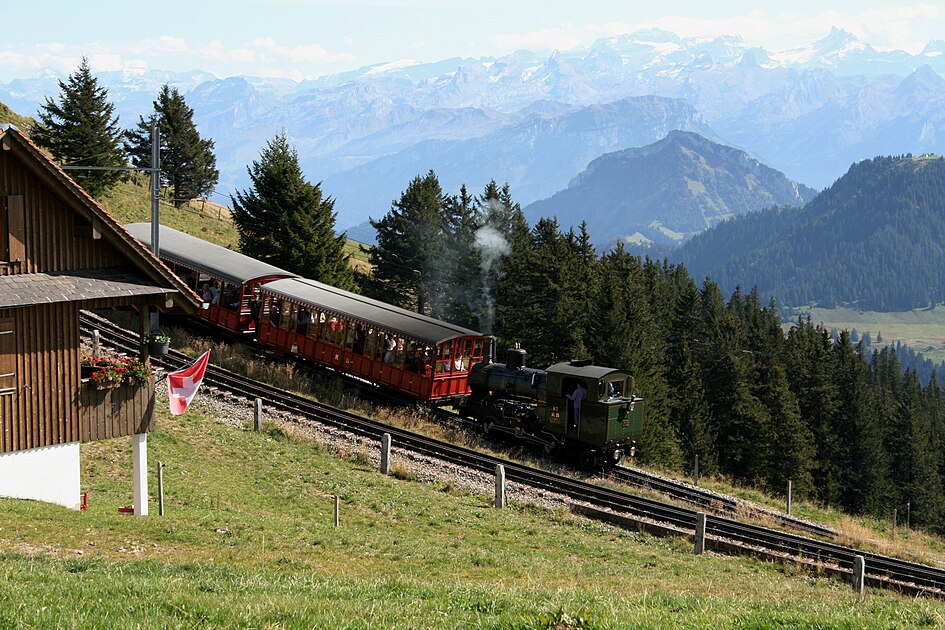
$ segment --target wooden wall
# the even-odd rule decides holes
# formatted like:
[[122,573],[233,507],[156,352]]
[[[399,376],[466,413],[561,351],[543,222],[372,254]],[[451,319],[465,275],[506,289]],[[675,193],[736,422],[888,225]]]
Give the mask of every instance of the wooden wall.
[[[104,239],[94,239],[92,222],[83,218],[72,209],[35,173],[21,163],[11,151],[0,151],[0,199],[9,214],[7,221],[12,229],[9,245],[12,250],[22,251],[22,263],[18,265],[0,265],[0,275],[68,270],[125,265],[128,261]],[[4,251],[0,247],[0,259],[4,258]]]
[[11,344],[14,350],[13,360],[0,361],[12,366],[14,377],[3,380],[5,385],[14,389],[0,394],[0,452],[8,452],[76,441],[80,439],[79,389],[80,385],[78,307],[72,303],[56,303],[25,308],[0,310],[0,320],[12,322],[13,336],[5,336],[4,351],[8,350]]
[[82,386],[80,393],[82,420],[82,431],[81,440],[85,442],[125,436],[153,431],[154,427],[153,411],[155,402],[153,380],[147,387],[127,383],[117,388],[100,390],[87,383]]

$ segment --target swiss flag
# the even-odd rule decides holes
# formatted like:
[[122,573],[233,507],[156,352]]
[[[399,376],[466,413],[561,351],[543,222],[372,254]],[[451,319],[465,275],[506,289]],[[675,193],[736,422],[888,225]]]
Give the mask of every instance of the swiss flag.
[[175,416],[183,414],[194,397],[203,379],[209,360],[210,351],[208,350],[191,365],[179,371],[167,374],[167,383],[170,411]]

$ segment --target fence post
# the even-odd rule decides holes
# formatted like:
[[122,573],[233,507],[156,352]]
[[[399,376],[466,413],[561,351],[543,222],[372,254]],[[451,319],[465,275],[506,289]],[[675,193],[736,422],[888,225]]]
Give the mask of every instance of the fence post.
[[334,497],[334,527],[339,529],[340,523],[340,498],[337,494]]
[[895,540],[896,534],[897,525],[898,517],[898,509],[894,507],[893,516],[892,539]]
[[391,440],[391,435],[388,433],[384,433],[382,437],[381,444],[380,472],[385,475],[390,475],[390,462]]
[[503,464],[497,464],[496,468],[495,487],[495,507],[498,509],[504,509],[506,504],[505,489],[505,470]]
[[158,464],[158,489],[159,511],[159,516],[164,516],[164,500],[163,477],[163,470],[164,466],[163,462],[159,461]]
[[262,430],[262,399],[256,397],[254,407],[254,430],[258,432]]
[[97,328],[92,331],[92,358],[96,360],[100,358],[101,354],[101,339],[100,332]]
[[865,557],[858,555],[854,557],[852,582],[854,591],[859,595],[863,595],[865,591]]
[[792,480],[788,480],[787,495],[787,515],[791,515],[792,511]]
[[694,472],[694,485],[698,487],[699,485],[699,458],[698,454],[695,455]]
[[911,527],[911,502],[907,502],[907,513],[906,526],[907,530],[912,528]]
[[695,526],[694,549],[694,554],[699,555],[704,552],[705,545],[706,523],[706,514],[701,512],[696,514]]

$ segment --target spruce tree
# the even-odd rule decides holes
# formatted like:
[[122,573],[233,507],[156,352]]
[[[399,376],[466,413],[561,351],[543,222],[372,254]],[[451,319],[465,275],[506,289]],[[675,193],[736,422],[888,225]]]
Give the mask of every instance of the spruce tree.
[[377,244],[371,252],[370,261],[373,266],[372,277],[364,289],[374,297],[425,314],[430,313],[432,299],[442,287],[442,274],[437,271],[437,265],[448,264],[442,258],[446,228],[443,210],[444,198],[437,176],[431,169],[424,177],[417,176],[410,183],[399,199],[394,201],[389,212],[379,220],[369,220],[377,232]]
[[[67,166],[125,167],[124,153],[121,147],[122,132],[118,126],[118,117],[114,115],[114,105],[108,101],[108,91],[92,76],[87,58],[83,58],[79,68],[69,76],[67,82],[58,82],[61,93],[57,103],[48,97],[38,114],[40,124],[32,131],[32,139],[40,146],[49,150],[55,159]],[[113,187],[124,176],[120,170],[76,170],[69,173],[91,196],[98,197]]]
[[335,234],[334,199],[323,196],[319,183],[314,185],[305,180],[300,167],[297,153],[289,144],[285,135],[277,135],[267,143],[258,161],[247,169],[253,186],[247,191],[237,191],[232,199],[233,217],[240,235],[240,249],[245,254],[309,278],[344,289],[353,289],[353,273],[348,263],[349,256],[344,253],[346,233]]
[[187,106],[182,95],[177,90],[164,84],[157,100],[153,102],[155,113],[147,119],[140,117],[136,129],[128,131],[125,147],[134,165],[143,168],[151,167],[151,123],[156,120],[158,124],[161,153],[160,165],[162,174],[162,182],[171,186],[173,193],[173,202],[176,208],[198,197],[205,197],[212,192],[219,179],[213,141],[201,138],[193,121],[193,110]]

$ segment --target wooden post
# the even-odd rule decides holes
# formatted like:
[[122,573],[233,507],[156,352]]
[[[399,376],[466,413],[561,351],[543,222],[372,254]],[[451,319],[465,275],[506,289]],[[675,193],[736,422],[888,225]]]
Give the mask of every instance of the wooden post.
[[158,461],[158,487],[159,509],[159,516],[164,516],[164,501],[163,478],[163,470],[164,466],[163,462]]
[[894,508],[893,514],[892,533],[892,540],[895,540],[896,534],[898,515],[898,509]]
[[911,502],[907,502],[907,513],[906,526],[907,530],[912,528],[911,527]]
[[704,552],[705,546],[706,524],[706,513],[696,513],[694,545],[694,554],[700,555]]
[[852,582],[854,591],[859,595],[863,595],[865,591],[865,557],[858,555],[854,557]]
[[504,509],[506,504],[505,487],[505,470],[503,464],[498,464],[496,467],[495,490],[495,507],[498,509]]
[[699,485],[699,458],[698,454],[695,455],[694,470],[694,485],[698,487]]
[[787,514],[791,516],[792,510],[792,480],[788,480],[787,497]]
[[101,354],[101,337],[100,332],[97,328],[92,331],[92,358],[96,360],[100,358]]
[[334,497],[334,527],[339,529],[340,523],[340,498],[337,494]]
[[380,472],[385,475],[390,475],[390,462],[391,440],[391,435],[388,433],[384,433],[382,437],[381,446]]
[[254,429],[257,433],[262,430],[262,399],[256,397],[254,407]]

